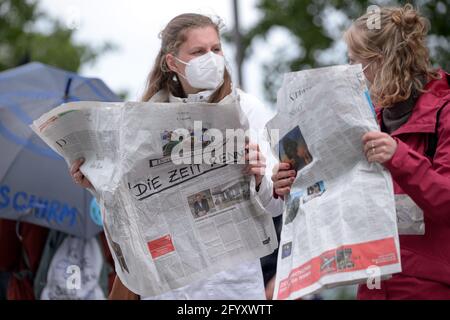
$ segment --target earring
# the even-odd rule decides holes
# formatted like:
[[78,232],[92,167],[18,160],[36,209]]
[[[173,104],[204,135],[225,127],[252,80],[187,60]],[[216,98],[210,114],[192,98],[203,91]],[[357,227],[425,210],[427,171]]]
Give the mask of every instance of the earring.
[[178,82],[178,79],[176,75],[175,76],[174,74],[172,79],[174,82]]

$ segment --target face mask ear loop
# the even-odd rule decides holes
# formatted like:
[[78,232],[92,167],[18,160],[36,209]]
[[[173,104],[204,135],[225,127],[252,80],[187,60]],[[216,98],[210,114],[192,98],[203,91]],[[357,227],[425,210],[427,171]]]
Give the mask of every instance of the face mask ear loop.
[[373,62],[374,61],[371,62],[365,66],[362,70],[364,72]]
[[[187,66],[190,64],[183,61],[174,55],[173,57],[179,62]],[[176,73],[179,74],[183,79],[187,80],[187,77],[184,75],[180,73]]]

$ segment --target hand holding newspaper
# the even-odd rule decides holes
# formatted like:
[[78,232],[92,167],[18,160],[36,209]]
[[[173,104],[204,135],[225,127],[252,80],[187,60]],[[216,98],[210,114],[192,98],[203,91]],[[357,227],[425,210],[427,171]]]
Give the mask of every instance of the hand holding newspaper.
[[[182,287],[240,263],[256,259],[269,254],[277,248],[277,239],[271,216],[261,208],[250,179],[242,174],[242,165],[233,164],[243,159],[244,154],[234,148],[235,137],[244,139],[243,135],[228,137],[226,129],[247,129],[248,123],[237,104],[223,105],[190,104],[119,103],[80,102],[63,105],[44,115],[33,123],[32,129],[69,164],[82,157],[87,160],[81,169],[95,187],[95,195],[100,205],[105,233],[115,261],[116,271],[122,282],[132,291],[142,296],[153,296]],[[172,162],[174,154],[178,156],[176,164]]]
[[273,129],[279,129],[280,141],[271,141],[272,147],[282,162],[287,162],[298,172],[290,193],[285,200],[285,205],[274,296],[278,299],[296,299],[328,287],[357,282],[365,282],[375,269],[379,279],[401,271],[395,204],[391,175],[380,164],[369,164],[364,155],[361,138],[366,132],[379,131],[371,105],[361,65],[324,68],[285,74],[283,85],[278,94],[278,114],[267,125],[268,133]]

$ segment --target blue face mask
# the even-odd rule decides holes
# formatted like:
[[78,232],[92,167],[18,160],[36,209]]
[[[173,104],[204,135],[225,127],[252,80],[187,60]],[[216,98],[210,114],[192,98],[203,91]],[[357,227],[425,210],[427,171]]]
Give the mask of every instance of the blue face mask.
[[369,90],[366,90],[364,93],[370,107],[374,115],[376,116],[376,114],[374,106],[371,99]]

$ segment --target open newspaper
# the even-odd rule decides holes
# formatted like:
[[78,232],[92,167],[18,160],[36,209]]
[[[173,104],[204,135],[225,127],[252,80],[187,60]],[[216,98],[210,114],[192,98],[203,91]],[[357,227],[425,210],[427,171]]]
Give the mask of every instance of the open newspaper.
[[378,164],[369,164],[363,152],[362,136],[369,131],[379,131],[363,76],[361,65],[349,66],[339,66],[285,74],[283,85],[278,94],[278,113],[267,125],[268,130],[279,129],[279,141],[271,141],[272,146],[282,162],[289,162],[298,173],[290,193],[285,199],[285,206],[277,269],[275,295],[276,299],[296,299],[315,292],[322,288],[365,281],[372,276],[379,279],[401,271],[395,204],[392,181],[389,172]]
[[[248,128],[247,120],[237,104],[223,105],[195,104],[116,103],[78,102],[63,105],[44,115],[33,123],[32,128],[43,140],[70,164],[82,157],[87,160],[81,169],[95,188],[94,193],[101,207],[104,229],[115,261],[116,271],[122,282],[132,291],[142,296],[153,296],[181,287],[243,262],[253,260],[272,253],[278,246],[277,239],[271,216],[261,207],[254,190],[254,180],[242,175],[243,149],[236,148],[238,139],[244,139],[243,130]],[[244,129],[234,131],[234,136],[229,134],[230,129]]]

